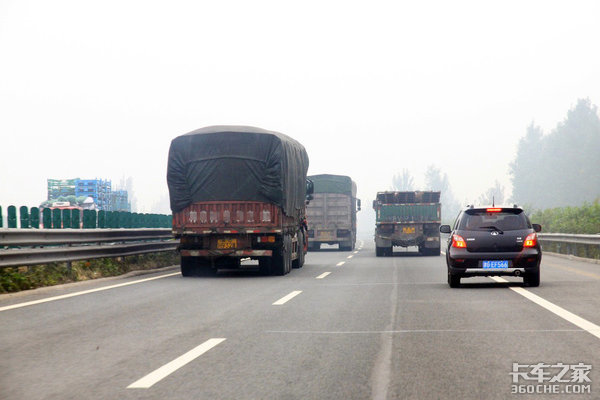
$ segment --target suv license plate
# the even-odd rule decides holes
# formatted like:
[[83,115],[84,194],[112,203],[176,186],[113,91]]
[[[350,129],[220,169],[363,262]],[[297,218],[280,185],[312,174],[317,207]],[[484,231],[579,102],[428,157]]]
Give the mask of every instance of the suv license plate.
[[509,268],[508,261],[509,260],[485,260],[487,261],[482,261],[482,267],[485,269],[502,269]]

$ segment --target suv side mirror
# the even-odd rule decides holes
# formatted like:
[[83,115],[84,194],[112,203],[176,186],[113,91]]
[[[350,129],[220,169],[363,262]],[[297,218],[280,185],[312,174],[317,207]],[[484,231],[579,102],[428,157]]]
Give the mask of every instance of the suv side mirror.
[[542,226],[538,224],[532,224],[532,226],[535,232],[541,232],[542,230]]
[[439,229],[441,233],[445,233],[447,234],[451,233],[451,227],[448,225],[441,225]]

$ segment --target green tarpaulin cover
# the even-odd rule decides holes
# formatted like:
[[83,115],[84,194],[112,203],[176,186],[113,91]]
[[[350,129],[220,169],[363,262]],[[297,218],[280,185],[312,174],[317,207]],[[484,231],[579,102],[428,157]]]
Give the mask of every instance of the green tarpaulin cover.
[[309,161],[305,148],[297,141],[281,133],[248,126],[211,126],[187,133],[172,140],[169,152],[167,175],[171,209],[175,214],[194,202],[205,201],[257,201],[273,203],[282,207],[285,215],[296,216],[305,203],[306,189],[306,178]]
[[318,175],[312,175],[307,178],[314,182],[314,193],[337,193],[350,195],[355,198],[356,196],[356,184],[352,181],[350,177],[341,175],[322,174]]

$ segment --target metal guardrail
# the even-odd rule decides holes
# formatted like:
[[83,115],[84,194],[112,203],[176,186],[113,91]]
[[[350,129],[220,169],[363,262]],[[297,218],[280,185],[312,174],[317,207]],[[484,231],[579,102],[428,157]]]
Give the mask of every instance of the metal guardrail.
[[173,239],[171,229],[141,228],[143,229],[91,229],[87,230],[69,229],[61,230],[39,229],[0,229],[0,267],[26,266],[56,262],[67,262],[97,258],[118,257],[155,252],[171,251],[176,250],[180,241]]
[[552,242],[569,243],[581,244],[592,245],[600,245],[600,234],[593,235],[589,234],[573,234],[551,233],[546,233],[542,234],[538,234],[539,240],[542,241]]
[[551,233],[537,234],[543,248],[552,252],[561,254],[572,255],[585,258],[594,259],[600,259],[600,234],[573,234]]

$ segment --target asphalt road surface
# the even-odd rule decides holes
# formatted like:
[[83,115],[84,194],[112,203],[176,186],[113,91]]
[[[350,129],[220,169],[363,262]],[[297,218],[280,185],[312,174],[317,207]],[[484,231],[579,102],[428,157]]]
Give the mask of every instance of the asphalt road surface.
[[263,277],[252,271],[222,272],[211,278],[182,278],[176,267],[151,274],[71,284],[0,297],[0,399],[436,399],[600,399],[600,265],[543,255],[541,287],[524,288],[521,279],[464,278],[462,288],[452,289],[447,286],[444,257],[423,257],[414,252],[398,251],[390,258],[376,258],[372,241],[364,241],[364,246],[351,253],[328,249],[308,254],[305,266],[284,277]]

